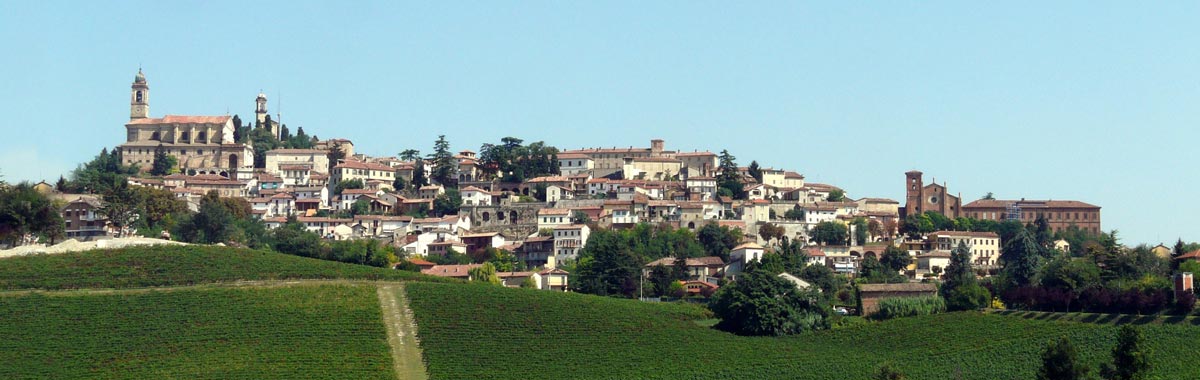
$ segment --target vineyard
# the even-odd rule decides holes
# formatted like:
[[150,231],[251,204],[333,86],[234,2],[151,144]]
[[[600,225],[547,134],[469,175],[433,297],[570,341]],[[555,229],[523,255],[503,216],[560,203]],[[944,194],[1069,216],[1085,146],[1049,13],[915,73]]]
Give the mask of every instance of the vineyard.
[[268,288],[218,288],[189,290],[121,292],[110,294],[66,293],[0,295],[0,379],[396,379],[374,285],[302,285]]
[[47,289],[120,288],[183,285],[250,280],[315,279],[342,279],[447,281],[440,278],[425,276],[411,272],[340,263],[271,252],[208,246],[175,246],[171,247],[146,247],[91,251],[50,255],[37,255],[0,259],[0,289]]
[[[706,316],[701,310],[675,305],[663,305],[582,295],[444,284],[414,283],[406,285],[431,379],[487,378],[492,379],[524,379],[541,372],[559,378],[614,379],[726,379],[763,378],[866,379],[879,364],[889,360],[911,378],[952,378],[959,373],[963,379],[1034,379],[1041,351],[1048,340],[1061,335],[1070,336],[1085,362],[1095,368],[1109,357],[1118,330],[1113,325],[1050,321],[992,314],[962,312],[896,319],[783,338],[751,338],[722,333],[695,323]],[[1154,352],[1152,373],[1163,378],[1191,378],[1196,374],[1196,364],[1182,358],[1200,357],[1200,327],[1189,324],[1144,324],[1143,331]]]

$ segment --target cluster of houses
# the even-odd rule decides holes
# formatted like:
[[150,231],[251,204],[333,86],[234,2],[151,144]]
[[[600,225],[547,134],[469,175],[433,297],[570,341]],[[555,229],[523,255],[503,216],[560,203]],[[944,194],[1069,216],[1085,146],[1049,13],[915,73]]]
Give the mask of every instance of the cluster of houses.
[[[370,238],[387,241],[410,258],[444,254],[452,250],[466,254],[492,248],[511,251],[530,268],[540,268],[538,272],[507,274],[511,277],[538,278],[540,288],[566,288],[565,275],[558,284],[556,264],[576,258],[593,228],[626,228],[640,223],[663,224],[697,231],[709,223],[742,230],[747,242],[733,251],[727,264],[714,257],[687,260],[693,282],[687,283],[689,291],[700,292],[721,276],[736,274],[745,263],[769,251],[772,236],[759,233],[768,224],[778,235],[807,242],[814,227],[824,221],[846,224],[852,238],[844,245],[811,244],[806,250],[811,261],[852,276],[866,257],[878,257],[891,244],[905,248],[915,259],[909,270],[915,279],[937,275],[949,262],[949,251],[962,241],[971,249],[971,262],[983,269],[996,267],[1002,241],[994,233],[939,231],[912,241],[900,236],[898,226],[907,211],[941,211],[952,217],[964,214],[979,218],[936,183],[925,186],[913,172],[906,173],[907,204],[884,198],[850,198],[837,186],[809,182],[798,172],[772,168],[738,168],[746,196],[743,200],[720,195],[717,178],[720,174],[717,154],[705,151],[681,152],[666,149],[663,140],[652,140],[649,147],[569,149],[556,155],[559,174],[531,178],[519,183],[502,182],[486,173],[475,153],[465,150],[456,155],[455,184],[462,203],[459,214],[440,217],[412,217],[434,208],[435,200],[448,190],[441,183],[399,190],[393,188],[398,179],[411,184],[416,169],[424,167],[427,179],[435,163],[355,154],[351,140],[323,140],[314,149],[276,149],[265,152],[265,168],[218,174],[174,174],[159,178],[129,178],[130,184],[169,190],[195,210],[202,196],[215,190],[220,196],[246,198],[254,214],[272,229],[292,218],[324,238],[337,240]],[[81,198],[67,207],[69,236],[96,234],[98,200]],[[470,269],[429,267],[428,274],[458,277]],[[869,221],[867,239],[856,239],[856,219]],[[363,187],[340,190],[336,184],[354,179]],[[340,149],[343,159],[330,162],[332,149]],[[351,208],[368,206],[350,215]]]

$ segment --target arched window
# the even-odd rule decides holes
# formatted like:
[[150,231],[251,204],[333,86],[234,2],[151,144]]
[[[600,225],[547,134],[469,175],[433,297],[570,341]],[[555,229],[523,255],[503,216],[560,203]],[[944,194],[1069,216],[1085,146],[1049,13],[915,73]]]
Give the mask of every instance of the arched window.
[[235,155],[231,154],[228,159],[230,168],[237,168],[238,166],[238,157]]
[[140,103],[143,102],[143,92],[139,90],[140,91],[136,91],[136,102]]
[[482,219],[485,223],[486,222],[490,221],[490,213],[485,211],[485,212],[482,213]]
[[150,140],[161,141],[161,137],[159,132],[158,131],[154,131],[156,132],[153,132],[150,138]]
[[510,219],[511,223],[516,224],[518,221],[518,213],[515,211],[510,211]]

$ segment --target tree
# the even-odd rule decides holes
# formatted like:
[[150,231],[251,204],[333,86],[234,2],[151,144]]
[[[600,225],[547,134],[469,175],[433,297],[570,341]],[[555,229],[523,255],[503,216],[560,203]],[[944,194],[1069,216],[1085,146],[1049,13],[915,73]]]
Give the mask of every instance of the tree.
[[845,194],[843,190],[839,189],[832,189],[826,199],[827,201],[832,202],[843,202],[845,199]]
[[433,164],[433,168],[430,178],[437,183],[449,187],[453,186],[457,173],[457,163],[454,159],[449,147],[449,144],[444,135],[439,135],[434,145],[434,152],[429,157]]
[[468,270],[470,281],[479,281],[489,283],[495,285],[500,285],[501,282],[496,272],[496,269],[492,263],[484,263],[478,267]]
[[906,250],[889,244],[879,258],[880,263],[887,269],[897,272],[905,270],[912,262],[912,258]]
[[976,310],[988,306],[991,298],[989,292],[983,287],[979,285],[975,275],[970,266],[970,252],[965,243],[960,241],[958,245],[952,250],[950,263],[945,269],[944,281],[938,289],[939,294],[945,299],[947,311]]
[[817,287],[827,298],[832,296],[841,285],[838,281],[832,269],[824,265],[817,264],[815,265],[809,265],[805,267],[799,272],[798,277]]
[[740,243],[742,236],[741,230],[737,229],[733,229],[723,226],[719,226],[715,223],[708,223],[697,232],[697,238],[708,256],[717,256],[722,258],[723,260],[728,261],[730,251]]
[[1029,285],[1037,272],[1040,255],[1040,249],[1035,240],[1028,230],[1023,229],[1011,240],[1006,242],[1001,251],[1000,260],[1003,266],[1002,273],[1007,281],[1006,286],[1019,287]]
[[655,265],[650,271],[646,279],[649,285],[653,285],[653,292],[650,294],[656,294],[659,296],[669,296],[669,287],[672,282],[676,281],[677,277],[673,272],[673,269],[660,264],[661,265]]
[[1042,366],[1038,372],[1037,379],[1042,380],[1069,380],[1086,379],[1088,374],[1089,370],[1079,359],[1075,349],[1068,338],[1064,336],[1056,340],[1049,343],[1046,349],[1042,354]]
[[810,233],[810,239],[815,242],[824,245],[842,245],[846,243],[848,236],[847,227],[843,224],[831,221],[825,221],[817,224]]
[[984,196],[979,199],[983,200],[995,200],[995,198],[993,192],[987,192]]
[[398,192],[403,190],[406,188],[407,184],[406,180],[401,176],[397,175],[394,180],[392,185],[394,190]]
[[169,218],[175,215],[180,215],[188,212],[187,203],[178,198],[169,190],[156,189],[148,187],[134,187],[133,190],[137,193],[136,198],[140,201],[139,212],[139,221],[141,221],[143,226],[153,229],[166,229],[172,227],[168,222]]
[[586,213],[582,211],[577,210],[572,213],[571,222],[573,224],[588,224],[592,222],[590,218]]
[[1034,223],[1035,229],[1035,239],[1040,249],[1042,256],[1048,256],[1049,248],[1053,246],[1053,235],[1051,231],[1047,220],[1042,215],[1038,215]]
[[776,239],[783,238],[786,232],[784,228],[771,223],[765,223],[759,227],[759,236],[765,240],[769,243],[771,240]]
[[448,188],[445,193],[439,195],[434,199],[433,212],[436,216],[441,216],[457,214],[463,202],[459,192],[456,188]]
[[334,195],[339,195],[343,193],[347,189],[362,189],[365,187],[363,181],[360,179],[355,179],[351,180],[342,180],[335,184],[333,192]]
[[877,370],[872,378],[874,380],[904,380],[908,378],[890,363],[884,363]]
[[44,237],[54,241],[65,232],[64,222],[58,209],[49,198],[34,189],[32,184],[24,182],[15,186],[6,188],[0,188],[0,241],[6,242],[11,246],[17,246],[27,234]]
[[209,244],[224,242],[230,237],[236,218],[231,210],[221,200],[216,191],[210,191],[201,199],[199,212],[191,216],[190,220],[183,222],[177,227],[176,236],[180,236],[184,241]]
[[750,176],[755,179],[756,183],[763,184],[763,173],[757,162],[752,160],[751,164],[749,166],[747,171]]
[[[341,163],[346,157],[345,153],[342,148],[342,143],[335,141],[327,153],[327,158],[329,167],[327,172],[331,175],[334,173],[334,167]],[[257,160],[257,154],[256,156],[256,162]]]
[[419,160],[421,156],[419,151],[414,149],[406,149],[398,154],[400,160],[405,161],[415,161]]
[[130,188],[127,183],[121,183],[115,185],[104,194],[104,205],[99,208],[98,213],[106,217],[115,228],[123,233],[127,227],[132,227],[133,223],[137,221],[139,217],[138,210],[141,205],[142,201],[139,196],[139,193]]
[[820,296],[812,290],[800,290],[792,283],[766,271],[758,269],[752,264],[748,270],[739,275],[737,281],[720,288],[710,301],[710,308],[721,321],[715,326],[719,329],[741,335],[764,336],[776,336],[789,335],[807,331],[828,329],[830,325],[829,314],[830,308]]
[[350,212],[351,216],[363,215],[369,213],[370,203],[366,197],[360,197],[351,205]]
[[160,176],[166,175],[170,173],[174,167],[175,161],[174,157],[167,154],[164,146],[160,143],[155,149],[152,166],[150,173],[151,175]]
[[850,223],[853,227],[855,239],[855,243],[858,245],[862,245],[866,244],[868,239],[869,233],[868,229],[869,227],[866,219],[861,217],[857,217]]
[[427,177],[426,178],[425,164],[424,160],[420,159],[415,160],[411,184],[413,189],[418,191],[421,187],[429,185]]
[[784,217],[785,219],[802,221],[805,220],[805,211],[797,205],[791,209],[784,213]]
[[520,288],[529,289],[537,289],[537,285],[535,280],[533,276],[531,274],[531,276],[525,279],[519,286]]
[[719,167],[720,173],[718,174],[717,181],[718,188],[723,189],[726,194],[736,199],[745,199],[745,193],[744,184],[742,183],[740,171],[736,164],[736,157],[732,156],[727,150],[723,150],[719,156]]
[[1125,323],[1118,332],[1117,344],[1112,351],[1113,363],[1103,365],[1101,374],[1105,379],[1114,380],[1134,380],[1145,379],[1150,368],[1149,357],[1151,353],[1150,349],[1146,344],[1139,330],[1131,325]]

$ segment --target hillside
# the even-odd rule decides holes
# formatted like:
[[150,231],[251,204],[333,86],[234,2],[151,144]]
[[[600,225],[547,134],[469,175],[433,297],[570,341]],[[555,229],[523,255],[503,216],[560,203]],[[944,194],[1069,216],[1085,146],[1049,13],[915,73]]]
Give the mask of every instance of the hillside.
[[34,255],[0,259],[0,290],[40,289],[120,288],[189,285],[220,282],[297,279],[349,279],[407,281],[419,279],[423,281],[448,281],[443,279],[410,272],[341,263],[270,252],[222,247],[193,245],[185,246],[136,247],[110,250],[98,250],[48,255]]
[[92,379],[395,379],[374,285],[334,285],[324,284],[307,286],[181,289],[94,294],[80,291],[43,294],[0,295],[0,321],[0,378]]
[[[1069,335],[1087,363],[1097,368],[1108,356],[1115,341],[1116,327],[1111,325],[1033,320],[983,313],[955,313],[893,320],[783,338],[758,338],[740,337],[703,327],[693,321],[703,314],[683,308],[582,295],[462,285],[414,283],[406,285],[431,379],[487,378],[492,379],[524,379],[535,373],[553,374],[557,378],[616,379],[724,379],[763,378],[864,379],[882,362],[891,361],[914,379],[948,378],[959,372],[964,379],[1034,378],[1041,349],[1054,336]],[[1200,356],[1200,327],[1189,324],[1144,326],[1144,332],[1154,351],[1154,374],[1166,378],[1188,378],[1194,376],[1198,366],[1187,360],[1174,359]]]

